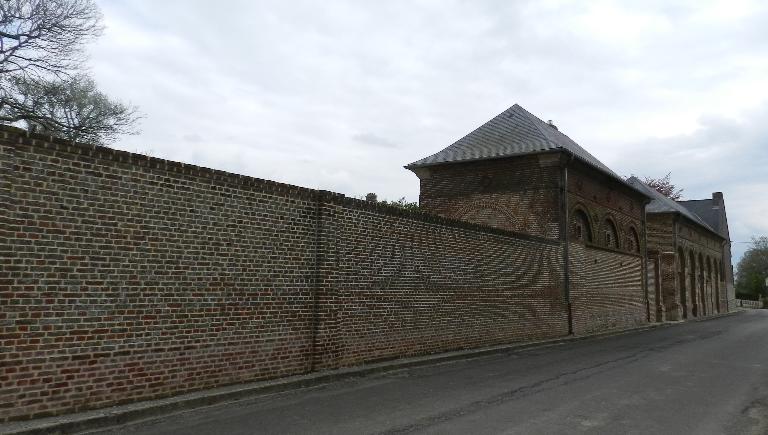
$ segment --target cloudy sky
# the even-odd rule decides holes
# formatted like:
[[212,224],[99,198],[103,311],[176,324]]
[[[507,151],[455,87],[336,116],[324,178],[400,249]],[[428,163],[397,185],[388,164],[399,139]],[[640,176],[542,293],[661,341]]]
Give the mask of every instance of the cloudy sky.
[[[708,198],[713,191],[724,191],[733,241],[742,242],[768,231],[768,2],[762,1],[486,1],[279,1],[101,0],[106,32],[91,48],[91,69],[101,87],[109,94],[139,106],[144,115],[140,135],[123,138],[115,147],[248,175],[357,196],[376,191],[380,198],[418,200],[418,179],[401,166],[438,151],[516,102],[543,119],[553,119],[559,128],[620,174],[660,177],[670,172],[687,199]],[[737,257],[748,245],[735,243]]]

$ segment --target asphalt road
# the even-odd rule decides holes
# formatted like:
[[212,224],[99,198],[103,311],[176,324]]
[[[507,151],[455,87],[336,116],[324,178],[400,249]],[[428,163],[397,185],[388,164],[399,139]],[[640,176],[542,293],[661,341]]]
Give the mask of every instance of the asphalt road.
[[609,337],[389,373],[337,382],[319,387],[259,397],[177,414],[97,433],[108,434],[364,434],[368,433],[493,434],[768,434],[768,310],[753,310],[737,315]]

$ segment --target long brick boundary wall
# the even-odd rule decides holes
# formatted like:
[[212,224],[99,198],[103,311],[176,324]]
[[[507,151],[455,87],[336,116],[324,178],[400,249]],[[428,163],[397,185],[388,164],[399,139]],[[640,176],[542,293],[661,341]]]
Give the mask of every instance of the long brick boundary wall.
[[0,126],[0,379],[0,421],[34,418],[154,398],[233,383],[260,380],[407,356],[567,335],[567,305],[563,298],[562,244],[555,241],[355,200],[339,195],[103,148],[69,142]]

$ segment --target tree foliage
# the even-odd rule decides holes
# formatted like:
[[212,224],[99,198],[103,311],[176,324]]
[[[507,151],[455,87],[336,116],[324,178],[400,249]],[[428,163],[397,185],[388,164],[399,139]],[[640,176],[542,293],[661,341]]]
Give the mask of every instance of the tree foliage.
[[101,15],[93,0],[0,0],[0,122],[10,124],[21,123],[29,129],[70,139],[102,144],[112,141],[119,135],[136,133],[135,125],[138,118],[136,108],[111,99],[99,91],[94,81],[83,69],[86,45],[102,33]]
[[768,288],[766,288],[766,278],[768,278],[768,236],[754,237],[750,246],[738,263],[736,274],[736,289],[737,297],[752,299],[756,299],[768,296]]
[[385,201],[387,200],[380,201],[381,204],[393,206],[401,208],[408,210],[418,210],[419,206],[417,202],[410,202],[405,199],[405,197],[402,197],[396,201]]
[[30,131],[47,134],[74,140],[96,144],[110,143],[120,135],[134,133],[134,127],[137,117],[135,108],[113,100],[98,90],[95,81],[86,75],[76,74],[63,80],[21,79],[14,81],[17,91],[18,98],[8,102],[4,112],[5,119],[14,122],[23,120]]
[[660,178],[644,177],[643,182],[660,193],[676,201],[682,199],[682,193],[684,189],[678,189],[671,181],[671,172]]

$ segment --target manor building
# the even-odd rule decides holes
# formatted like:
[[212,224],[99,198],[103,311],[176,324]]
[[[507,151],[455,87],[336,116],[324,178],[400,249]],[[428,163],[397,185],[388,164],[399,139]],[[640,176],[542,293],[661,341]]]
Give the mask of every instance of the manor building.
[[[722,193],[713,193],[713,200],[682,201],[677,202],[659,193],[633,176],[628,182],[645,191],[654,198],[647,208],[648,251],[650,280],[658,302],[652,309],[652,319],[656,321],[679,320],[728,311],[729,301],[733,299],[729,294],[728,287],[733,288],[732,269],[727,224]],[[701,215],[707,215],[706,221]]]
[[652,198],[643,190],[631,185],[549,122],[545,122],[516,104],[441,151],[406,166],[420,178],[420,208],[438,215],[559,241],[565,273],[561,288],[568,307],[571,331],[577,333],[604,328],[629,327],[647,321],[648,297],[644,280],[644,207]]
[[[561,243],[565,273],[562,290],[571,312],[588,311],[590,316],[604,319],[609,324],[632,324],[632,311],[641,299],[648,321],[676,320],[724,312],[734,298],[729,236],[722,193],[714,193],[712,199],[675,202],[633,177],[626,181],[557,128],[552,122],[543,121],[516,104],[439,152],[407,165],[420,179],[420,207],[430,213],[516,232],[556,240]],[[595,257],[597,252],[638,256],[640,268],[624,267],[624,260],[610,268]],[[593,279],[599,271],[602,287],[595,288]],[[575,329],[579,329],[577,314]]]

